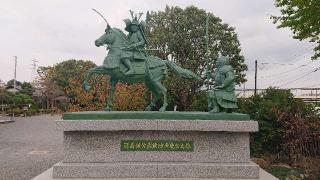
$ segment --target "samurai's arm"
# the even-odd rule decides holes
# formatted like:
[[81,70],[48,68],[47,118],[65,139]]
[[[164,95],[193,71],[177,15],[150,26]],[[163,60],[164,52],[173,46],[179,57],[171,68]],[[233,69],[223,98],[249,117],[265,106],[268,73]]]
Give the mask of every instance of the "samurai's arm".
[[135,48],[140,46],[144,46],[146,42],[145,41],[140,31],[137,33],[137,36],[139,40],[140,41],[131,45],[134,49]]
[[233,71],[229,71],[226,73],[226,77],[223,83],[222,84],[222,85],[215,87],[218,89],[222,89],[230,85],[234,80],[234,75]]

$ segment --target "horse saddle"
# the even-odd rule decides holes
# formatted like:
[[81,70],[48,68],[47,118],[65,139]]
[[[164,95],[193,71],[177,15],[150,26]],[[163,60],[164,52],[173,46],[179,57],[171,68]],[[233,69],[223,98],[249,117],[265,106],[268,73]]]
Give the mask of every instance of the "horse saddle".
[[[145,74],[145,61],[141,60],[143,61],[139,60],[135,60],[131,61],[132,63],[132,68],[134,73],[132,74],[137,75]],[[128,69],[124,64],[120,63],[120,71],[124,73],[127,71],[128,71]]]
[[[133,58],[135,59],[131,60],[132,66],[134,73],[132,74],[138,75],[145,74],[146,68],[146,67],[151,68],[149,69],[156,68],[161,66],[165,66],[165,61],[164,61],[159,58],[155,56],[148,56],[148,58],[144,59],[139,59]],[[128,69],[124,64],[120,63],[120,71],[124,73],[127,71],[128,71]]]

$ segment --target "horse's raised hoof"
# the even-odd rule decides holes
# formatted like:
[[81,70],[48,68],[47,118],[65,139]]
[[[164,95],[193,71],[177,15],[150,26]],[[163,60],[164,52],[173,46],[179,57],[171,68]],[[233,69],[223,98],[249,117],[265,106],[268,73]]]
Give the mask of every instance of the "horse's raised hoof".
[[103,110],[106,111],[112,111],[112,108],[111,107],[107,107]]

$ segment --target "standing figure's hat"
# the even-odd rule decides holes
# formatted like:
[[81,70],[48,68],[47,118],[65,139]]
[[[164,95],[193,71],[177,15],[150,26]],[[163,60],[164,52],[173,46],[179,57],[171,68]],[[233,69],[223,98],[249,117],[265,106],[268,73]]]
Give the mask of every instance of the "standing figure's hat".
[[223,65],[229,65],[229,56],[228,55],[226,56],[222,55],[218,58],[218,62],[222,64]]

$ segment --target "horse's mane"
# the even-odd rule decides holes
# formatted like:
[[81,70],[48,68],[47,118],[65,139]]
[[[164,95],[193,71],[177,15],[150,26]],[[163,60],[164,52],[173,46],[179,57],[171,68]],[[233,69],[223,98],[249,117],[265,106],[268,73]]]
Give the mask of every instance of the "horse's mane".
[[112,28],[113,32],[115,32],[115,34],[117,34],[124,44],[128,44],[128,40],[127,37],[123,31],[117,28]]
[[119,35],[120,35],[125,38],[126,38],[126,36],[124,32],[120,29],[116,28],[114,28],[112,29],[119,33]]

